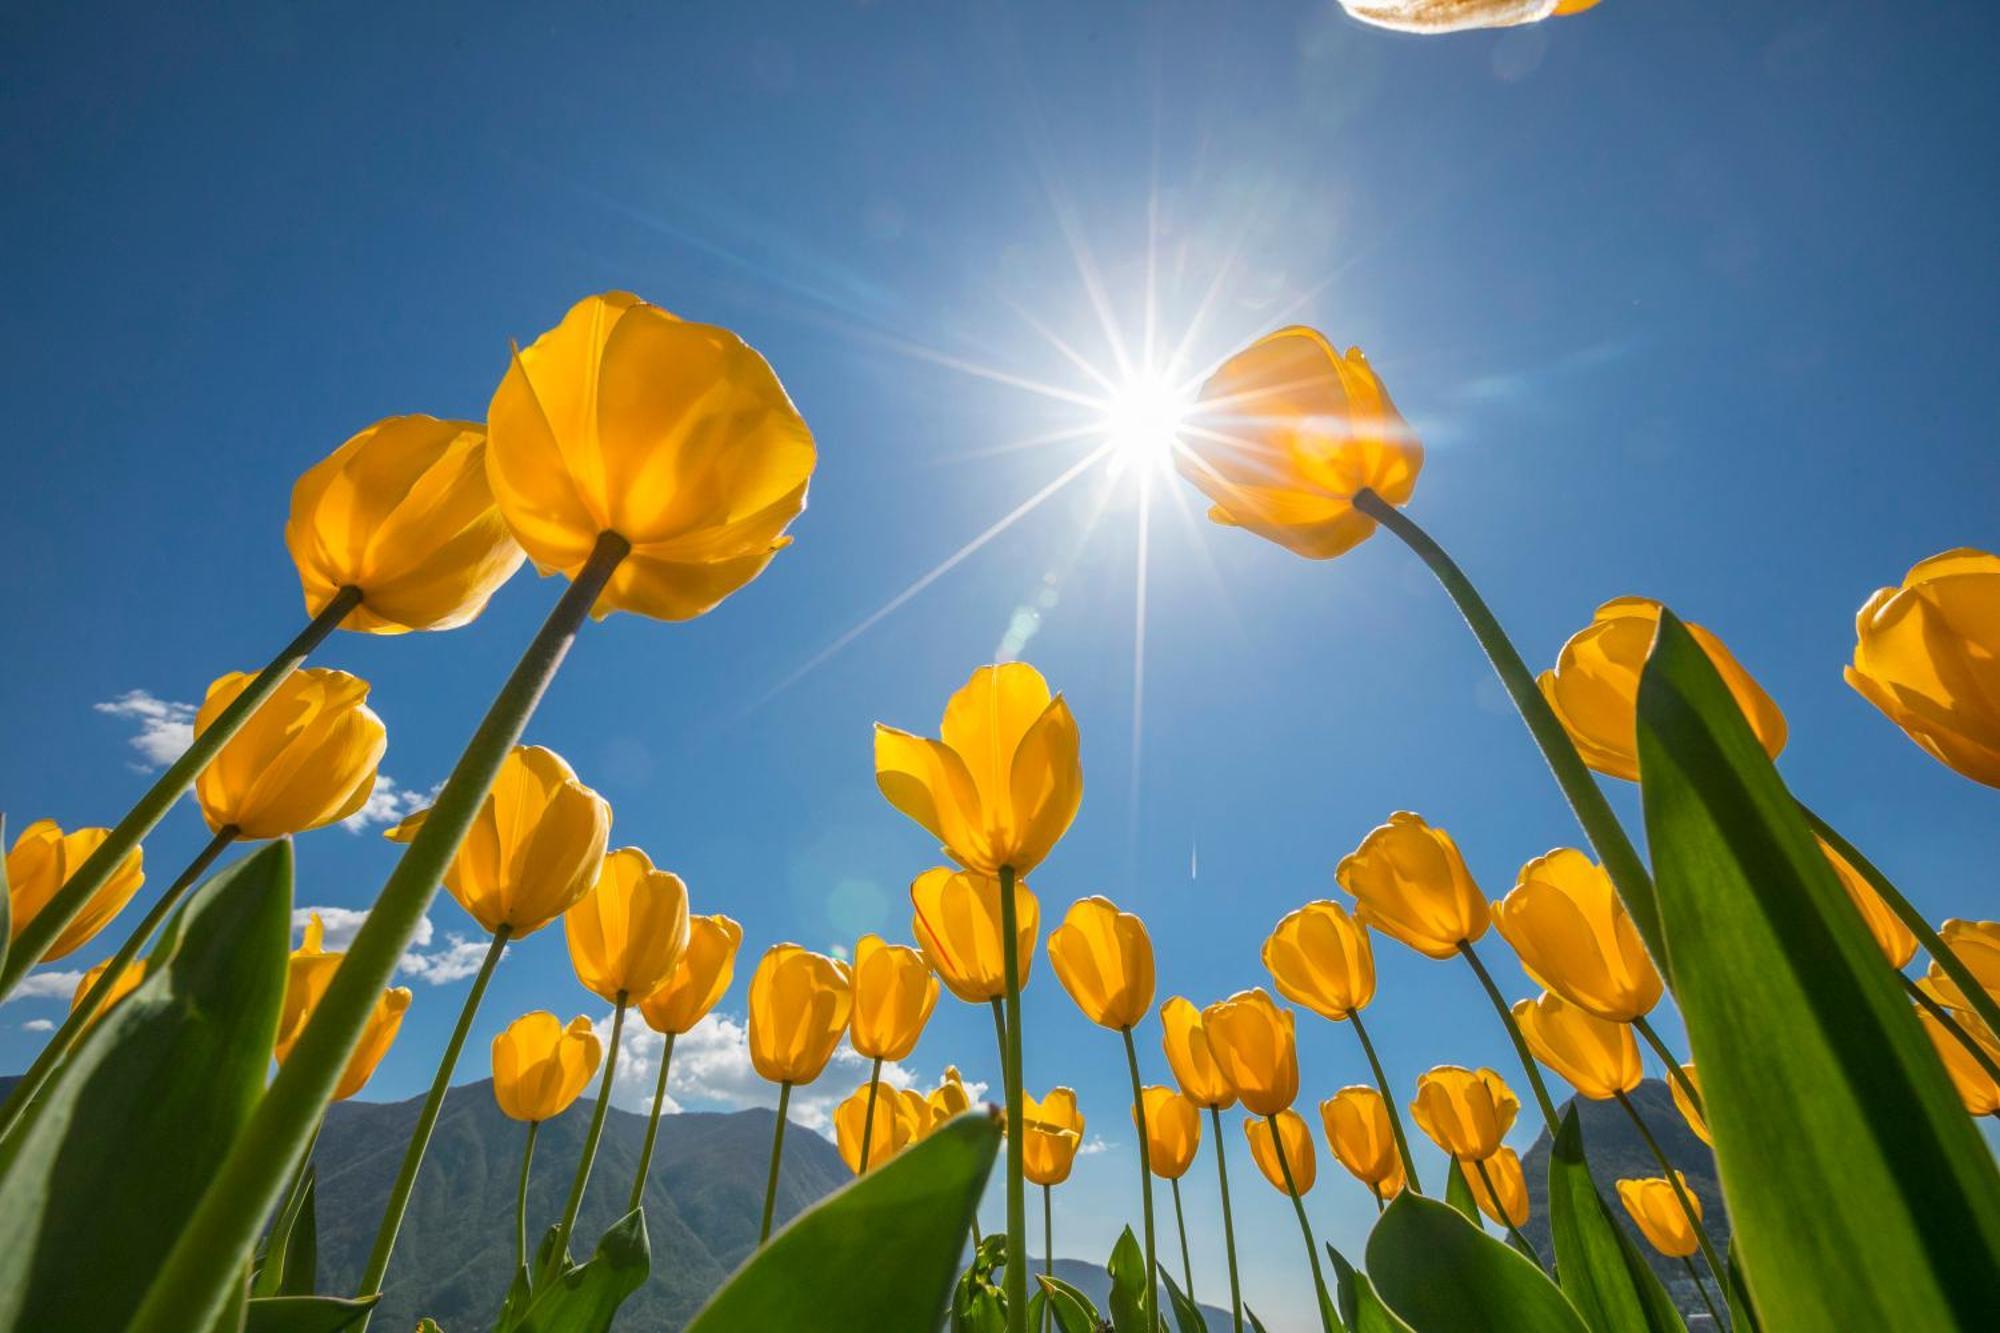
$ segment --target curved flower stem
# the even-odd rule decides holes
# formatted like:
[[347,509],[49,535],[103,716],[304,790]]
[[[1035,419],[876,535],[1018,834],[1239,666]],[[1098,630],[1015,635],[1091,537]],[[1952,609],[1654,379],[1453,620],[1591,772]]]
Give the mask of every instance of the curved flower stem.
[[1457,607],[1492,664],[1634,920],[1652,956],[1665,974],[1666,958],[1655,892],[1649,873],[1601,790],[1501,625],[1462,570],[1422,528],[1372,490],[1364,487],[1353,499],[1354,507],[1394,533],[1428,566]]
[[868,1170],[872,1134],[872,1124],[877,1100],[882,1059],[878,1055],[873,1062],[865,1111],[862,1135],[859,1151],[859,1160],[856,1172],[857,1177]]
[[1993,1081],[2000,1084],[2000,1066],[1982,1044],[1957,1021],[1946,1007],[1940,1004],[1903,973],[1897,972],[1897,977],[1914,1002],[1933,1018],[1960,1043]]
[[209,841],[159,899],[104,968],[95,984],[77,1003],[0,1106],[0,1136],[4,1138],[87,1027],[116,982],[181,897],[239,835],[235,825],[225,825]]
[[528,1260],[527,1233],[527,1199],[531,1169],[539,1128],[541,1121],[530,1121],[527,1130],[517,1190],[517,1224],[516,1247],[517,1271],[525,1270]]
[[[1053,1276],[1052,1191],[1052,1187],[1044,1183],[1042,1187],[1044,1207],[1044,1237],[1045,1243],[1044,1276]],[[1046,1327],[1049,1317],[1048,1305],[1045,1300],[1043,1314],[1042,1327]]]
[[1555,1107],[1532,1054],[1508,1006],[1486,968],[1468,941],[1461,941],[1458,946],[1459,951],[1471,965],[1503,1023],[1516,1050],[1553,1139],[1559,1129]]
[[1712,1322],[1718,1331],[1727,1327],[1713,1303],[1699,1274],[1689,1257],[1683,1255],[1680,1260],[1694,1284],[1697,1292]]
[[1007,1262],[1004,1274],[1008,1333],[1027,1333],[1027,1283],[1023,1126],[1024,1122],[1018,930],[1014,867],[1007,865],[999,870],[1004,989],[1003,1076],[1008,1119],[1006,1200],[1007,1204]]
[[1209,1108],[1215,1145],[1225,1238],[1226,1255],[1230,1280],[1232,1317],[1234,1322],[1234,1333],[1242,1333],[1243,1325],[1242,1311],[1226,1165],[1226,1154],[1219,1107],[1212,1105]]
[[1658,1142],[1626,1094],[1614,1092],[1614,1097],[1624,1109],[1662,1170],[1664,1178],[1672,1188],[1697,1239],[1705,1259],[1718,1284],[1726,1285],[1729,1281],[1727,1268],[1720,1259],[1678,1172],[1672,1165]]
[[1409,1147],[1398,1107],[1391,1093],[1383,1067],[1362,1022],[1359,1009],[1349,1013],[1348,1018],[1362,1046],[1389,1117],[1393,1135],[1409,1188],[1415,1193],[1422,1194],[1422,1188]]
[[1678,1087],[1698,1113],[1705,1114],[1705,1109],[1699,1092],[1678,1061],[1654,1029],[1644,1014],[1632,1020],[1632,1026],[1637,1030],[1663,1063],[1666,1074]]
[[252,1112],[160,1267],[126,1333],[179,1333],[209,1326],[240,1276],[240,1256],[248,1251],[272,1205],[279,1180],[326,1105],[375,1005],[436,892],[445,869],[469,830],[509,750],[520,736],[590,609],[630,547],[623,537],[607,531],[598,541],[509,676],[457,762],[429,815],[381,890],[293,1051]]
[[1279,1163],[1287,1192],[1293,1203],[1308,1253],[1324,1333],[1336,1333],[1329,1319],[1330,1306],[1318,1256],[1318,1249],[1283,1146],[1279,1120],[1273,1115],[1267,1118],[1274,1153]]
[[485,992],[512,932],[504,925],[496,931],[443,1054],[390,1193],[360,1285],[359,1296],[363,1298],[380,1292],[411,1194],[463,1046]]
[[781,1092],[774,1129],[774,1135],[761,1223],[759,1245],[768,1240],[771,1227],[790,1097],[792,1084],[788,1081],[781,1083]]
[[1158,1286],[1150,1145],[1141,1077],[1131,1027],[1121,1028],[1133,1092],[1141,1173],[1147,1288],[1143,1309],[1148,1330],[1158,1326]]
[[1170,1179],[1178,1235],[1183,1262],[1184,1280],[1186,1284],[1185,1293],[1191,1302],[1195,1299],[1194,1285],[1192,1277],[1191,1262],[1187,1241],[1184,1217],[1177,1177]]
[[0,970],[0,999],[11,993],[29,969],[39,962],[65,927],[94,896],[121,863],[194,782],[200,773],[257,709],[363,599],[360,588],[342,587],[319,614],[195,737],[187,750],[173,762],[12,941]]
[[676,1034],[670,1032],[664,1035],[664,1046],[648,1128],[644,1137],[636,1175],[627,1206],[627,1213],[641,1206],[657,1136],[662,1109],[668,1083],[668,1074],[674,1049]]
[[568,1243],[585,1193],[608,1112],[621,1043],[622,1030],[628,1006],[628,996],[621,990],[616,999],[608,1053],[605,1059],[598,1097],[579,1163],[549,1257],[549,1276],[559,1275],[568,1258]]
[[[1485,1188],[1488,1200],[1493,1204],[1496,1212],[1503,1211],[1503,1206],[1492,1178],[1484,1159],[1473,1159],[1472,1163]],[[1535,1248],[1511,1221],[1502,1217],[1501,1222],[1506,1233],[1527,1256],[1533,1256],[1534,1261],[1539,1267],[1542,1262]]]
[[1368,1182],[1368,1187],[1377,1207],[1378,1217],[1386,1210],[1386,1204],[1379,1187],[1372,1182]]

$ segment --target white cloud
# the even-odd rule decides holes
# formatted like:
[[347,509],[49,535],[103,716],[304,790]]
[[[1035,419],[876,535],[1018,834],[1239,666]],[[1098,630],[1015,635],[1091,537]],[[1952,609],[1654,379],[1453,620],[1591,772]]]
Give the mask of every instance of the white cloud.
[[372,793],[361,809],[340,823],[349,833],[360,833],[375,825],[389,826],[399,822],[407,816],[433,804],[442,784],[421,792],[401,788],[393,778],[386,774],[378,774]]
[[1089,1135],[1077,1150],[1079,1156],[1097,1155],[1110,1151],[1114,1145],[1097,1135]]
[[37,1033],[53,1031],[57,1025],[51,1020],[45,1019],[36,1019],[25,1022],[21,1025],[24,1030]]
[[138,732],[128,742],[143,758],[144,762],[135,766],[143,771],[164,767],[179,757],[192,742],[197,705],[161,699],[142,689],[132,689],[111,700],[93,704],[94,711],[138,724]]
[[847,961],[851,960],[851,947],[844,942],[836,941],[828,946],[827,953],[838,960]]
[[81,971],[62,971],[45,969],[25,976],[12,993],[5,997],[5,1002],[27,999],[48,998],[70,999],[85,974]]
[[[293,910],[291,921],[294,932],[302,932],[313,914],[318,914],[324,928],[323,947],[330,952],[345,952],[368,914],[365,910],[331,906],[310,906]],[[411,941],[411,948],[429,947],[434,934],[434,927],[428,915],[420,919]]]
[[[472,976],[478,971],[491,941],[448,932],[443,947],[427,952],[437,931],[428,915],[419,920],[410,945],[396,966],[399,973],[431,985],[445,985]],[[301,932],[312,914],[319,913],[324,929],[323,947],[330,952],[345,952],[367,915],[366,911],[341,907],[321,906],[296,909],[292,915],[293,930]]]

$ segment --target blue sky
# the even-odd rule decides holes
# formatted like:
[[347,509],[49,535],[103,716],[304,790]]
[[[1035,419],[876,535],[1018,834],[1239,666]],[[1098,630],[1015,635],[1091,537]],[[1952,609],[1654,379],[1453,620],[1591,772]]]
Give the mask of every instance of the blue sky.
[[[1995,542],[1996,85],[1996,17],[1863,3],[1633,3],[1515,32],[1415,41],[1361,28],[1317,4],[882,4],[634,6],[590,14],[526,6],[232,7],[208,16],[17,9],[0,22],[0,346],[6,385],[0,800],[10,822],[110,823],[146,785],[136,719],[99,708],[131,693],[190,703],[216,673],[261,663],[303,617],[280,529],[295,475],[367,422],[400,411],[480,417],[506,358],[583,294],[616,286],[742,333],[775,365],[821,443],[810,508],[766,576],[706,619],[674,627],[622,617],[591,627],[530,729],[613,802],[615,843],[637,843],[746,928],[746,963],[781,938],[825,948],[870,929],[907,937],[907,884],[936,854],[873,790],[869,724],[931,729],[947,694],[1014,633],[1080,717],[1088,788],[1078,825],[1035,880],[1048,917],[1091,892],[1143,913],[1158,945],[1161,991],[1208,999],[1263,980],[1256,950],[1284,910],[1330,891],[1332,864],[1390,810],[1412,807],[1453,831],[1491,897],[1525,860],[1578,833],[1447,600],[1387,537],[1324,565],[1209,525],[1178,480],[1089,469],[802,675],[800,669],[1085,456],[1091,440],[1008,448],[1088,418],[1011,380],[1089,390],[1058,339],[1101,368],[1117,362],[1092,287],[1129,352],[1143,348],[1150,269],[1157,347],[1185,344],[1194,371],[1276,324],[1303,319],[1366,349],[1430,450],[1412,511],[1464,562],[1537,666],[1607,597],[1648,593],[1722,634],[1790,716],[1787,777],[1936,915],[1991,916],[1992,796],[1929,761],[1840,682],[1858,605],[1926,554]],[[474,627],[440,636],[338,637],[318,658],[371,680],[400,789],[436,784],[558,588],[523,573]],[[1100,1143],[1057,1197],[1058,1248],[1100,1258],[1136,1202],[1119,1044],[1079,1016],[1041,962],[1026,998],[1029,1085],[1075,1084]],[[1372,1027],[1400,1089],[1438,1062],[1514,1064],[1468,973],[1384,943]],[[1259,1180],[1230,1123],[1248,1293],[1267,1315],[1302,1318],[1308,1295],[1289,1208]],[[491,1033],[529,1007],[597,1013],[552,930],[518,946],[499,971],[461,1075],[483,1078]],[[377,835],[330,829],[301,839],[299,903],[364,908],[396,855]],[[417,1004],[368,1096],[420,1091],[468,983],[415,976]],[[946,999],[909,1067],[928,1084],[947,1062],[997,1085],[988,1016]],[[1301,1020],[1307,1100],[1365,1076],[1351,1035]],[[1356,1249],[1374,1209],[1326,1159],[1309,1205],[1325,1239]],[[1207,1152],[1188,1179],[1201,1295],[1224,1291]],[[17,999],[0,1015],[0,1067],[25,1065],[58,1001]],[[162,885],[203,839],[187,803],[146,844]],[[434,978],[476,926],[441,896],[424,956]],[[728,1105],[743,1092],[720,1042],[692,1105]],[[1135,667],[1140,512],[1149,512],[1142,696]],[[1529,989],[1495,938],[1485,951],[1513,995]],[[1149,1079],[1167,1077],[1152,1024],[1141,1043]]]

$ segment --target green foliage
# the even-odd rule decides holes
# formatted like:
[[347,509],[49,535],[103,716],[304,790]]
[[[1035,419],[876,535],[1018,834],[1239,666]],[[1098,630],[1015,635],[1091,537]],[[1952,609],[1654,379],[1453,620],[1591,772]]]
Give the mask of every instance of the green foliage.
[[1445,1201],[1478,1228],[1483,1229],[1482,1216],[1464,1171],[1456,1156],[1449,1163]]
[[997,1273],[1005,1262],[1007,1236],[1003,1232],[982,1238],[953,1290],[950,1323],[951,1333],[1004,1333],[1006,1325],[1006,1297]]
[[1119,1236],[1106,1267],[1112,1283],[1109,1300],[1112,1326],[1116,1333],[1148,1333],[1144,1309],[1144,1295],[1146,1288],[1146,1267],[1143,1251],[1128,1225]]
[[[1102,1321],[1094,1303],[1073,1285],[1048,1275],[1037,1275],[1037,1279],[1058,1333],[1098,1333]],[[1030,1325],[1039,1329],[1038,1324]]]
[[650,1270],[650,1246],[643,1209],[634,1209],[602,1235],[591,1258],[579,1266],[563,1260],[563,1270],[551,1280],[545,1280],[532,1291],[527,1307],[512,1326],[516,1333],[605,1333],[625,1298],[644,1282]]
[[1367,1275],[1356,1270],[1330,1243],[1326,1249],[1336,1273],[1336,1286],[1339,1316],[1345,1327],[1355,1333],[1408,1333],[1408,1326],[1385,1306]]
[[1680,1333],[1686,1327],[1655,1273],[1611,1215],[1588,1173],[1577,1110],[1573,1103],[1564,1109],[1560,1129],[1553,1140],[1548,1179],[1548,1211],[1560,1285],[1588,1326],[1598,1333],[1642,1330],[1646,1333]]
[[1586,1333],[1586,1327],[1566,1297],[1539,1267],[1468,1221],[1450,1206],[1407,1192],[1392,1202],[1373,1230],[1367,1248],[1367,1271],[1383,1301],[1416,1333]]
[[303,1296],[254,1297],[248,1301],[244,1333],[338,1333],[362,1329],[379,1298],[352,1299],[307,1295]]
[[316,1171],[308,1165],[278,1216],[252,1268],[251,1297],[298,1296],[311,1295],[316,1283],[317,1251],[315,1195]]
[[1180,1289],[1167,1272],[1161,1267],[1159,1275],[1166,1285],[1176,1326],[1177,1333],[1208,1333],[1206,1320],[1192,1299]]

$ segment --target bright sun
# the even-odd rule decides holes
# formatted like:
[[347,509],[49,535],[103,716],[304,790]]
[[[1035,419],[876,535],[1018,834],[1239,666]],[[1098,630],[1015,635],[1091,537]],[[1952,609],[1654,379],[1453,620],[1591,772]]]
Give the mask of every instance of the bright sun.
[[1191,405],[1184,389],[1159,376],[1139,372],[1120,385],[1104,404],[1103,428],[1115,467],[1139,469],[1163,466],[1169,459]]

